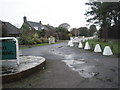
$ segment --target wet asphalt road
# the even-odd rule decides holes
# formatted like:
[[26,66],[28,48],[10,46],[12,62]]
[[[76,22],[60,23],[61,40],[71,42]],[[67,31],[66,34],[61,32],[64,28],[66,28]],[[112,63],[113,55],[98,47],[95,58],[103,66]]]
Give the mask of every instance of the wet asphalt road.
[[3,84],[3,88],[118,88],[118,58],[115,56],[104,56],[100,54],[102,53],[96,53],[88,51],[86,51],[82,49],[78,49],[76,43],[74,47],[68,47],[66,42],[64,42],[64,43],[48,45],[48,46],[35,47],[33,48],[22,50],[23,54],[24,55],[41,56],[46,58],[46,68],[41,71],[34,73],[28,77],[25,78],[18,81],[6,84]]

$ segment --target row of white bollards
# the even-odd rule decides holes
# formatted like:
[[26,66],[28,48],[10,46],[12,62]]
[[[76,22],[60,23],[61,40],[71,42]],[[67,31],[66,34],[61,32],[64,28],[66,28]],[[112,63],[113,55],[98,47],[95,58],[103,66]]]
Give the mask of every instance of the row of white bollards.
[[[105,46],[102,54],[108,56],[113,55],[113,53],[110,47],[111,46]],[[99,44],[96,44],[94,50],[94,52],[98,52],[98,53],[102,52],[102,50]],[[86,50],[90,50],[91,48],[88,42],[86,42],[85,45],[84,49]],[[69,46],[72,47],[74,46],[72,41],[71,39],[68,43]],[[78,47],[79,48],[83,48],[82,42],[80,40]]]

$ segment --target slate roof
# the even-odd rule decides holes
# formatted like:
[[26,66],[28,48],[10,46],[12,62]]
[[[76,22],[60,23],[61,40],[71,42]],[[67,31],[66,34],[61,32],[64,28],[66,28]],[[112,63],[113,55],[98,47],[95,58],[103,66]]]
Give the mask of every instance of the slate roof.
[[42,24],[42,23],[30,21],[27,21],[27,22],[30,26],[36,30],[44,30],[42,29],[47,30],[49,29],[45,26],[43,25]]
[[50,30],[54,30],[55,28],[53,26],[47,25],[43,25],[46,27]]

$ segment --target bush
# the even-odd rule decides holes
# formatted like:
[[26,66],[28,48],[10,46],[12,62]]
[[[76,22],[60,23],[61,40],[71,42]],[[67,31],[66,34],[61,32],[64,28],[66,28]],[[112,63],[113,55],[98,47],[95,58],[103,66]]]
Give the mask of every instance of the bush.
[[42,42],[43,43],[48,43],[49,42],[47,38],[42,38],[44,37],[40,38],[40,39]]
[[20,37],[18,40],[19,45],[23,45],[24,43],[24,42]]
[[42,41],[40,39],[36,38],[34,38],[34,41],[38,44],[42,43]]
[[36,43],[32,37],[32,39],[27,37],[27,40],[21,37],[18,39],[20,45],[31,45],[36,44]]
[[[19,40],[19,44],[24,45],[29,45],[36,44],[36,43],[33,38],[34,34],[31,30],[30,32],[30,29],[28,25],[27,24],[23,24],[21,30],[21,34]],[[36,34],[35,36],[37,36]]]

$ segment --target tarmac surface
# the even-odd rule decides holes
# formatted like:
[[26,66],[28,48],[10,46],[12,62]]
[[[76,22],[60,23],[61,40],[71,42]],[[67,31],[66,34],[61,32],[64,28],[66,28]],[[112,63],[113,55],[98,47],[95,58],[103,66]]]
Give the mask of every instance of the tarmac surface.
[[26,49],[22,50],[23,55],[29,56],[40,56],[45,58],[46,60],[46,66],[44,69],[34,73],[25,78],[18,81],[13,82],[5,84],[3,84],[3,88],[118,88],[118,60],[119,58],[114,55],[112,56],[104,56],[100,53],[96,53],[89,51],[87,51],[83,49],[78,49],[76,43],[74,47],[71,47],[67,46],[67,42],[63,42],[63,43],[49,45],[47,46],[43,46]]

